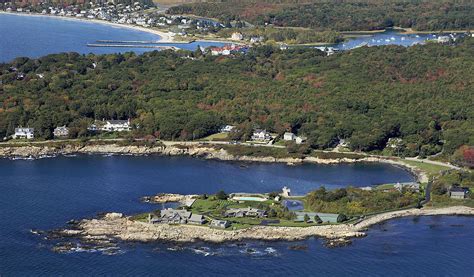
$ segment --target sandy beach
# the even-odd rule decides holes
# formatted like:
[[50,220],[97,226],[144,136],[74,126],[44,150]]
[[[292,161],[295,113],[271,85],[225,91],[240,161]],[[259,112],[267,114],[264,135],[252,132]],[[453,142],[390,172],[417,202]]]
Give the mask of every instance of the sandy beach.
[[134,25],[114,23],[107,21],[95,19],[59,16],[38,14],[30,13],[19,13],[0,11],[0,14],[5,14],[19,16],[27,16],[42,17],[55,18],[61,20],[65,20],[101,24],[112,26],[118,28],[125,28],[143,32],[145,32],[160,36],[159,41],[165,43],[171,43],[175,42],[172,32],[167,32],[160,30],[142,27]]

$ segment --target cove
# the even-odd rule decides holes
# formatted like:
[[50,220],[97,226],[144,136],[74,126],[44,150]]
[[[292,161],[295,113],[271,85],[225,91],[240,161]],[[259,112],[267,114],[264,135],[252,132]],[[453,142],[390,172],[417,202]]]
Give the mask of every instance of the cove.
[[[372,228],[367,238],[355,240],[352,246],[335,249],[326,249],[318,239],[310,239],[299,242],[245,242],[241,244],[210,245],[206,244],[188,245],[180,248],[167,244],[122,244],[120,252],[115,255],[97,252],[80,251],[76,253],[60,254],[52,252],[48,242],[30,233],[30,229],[48,230],[61,227],[69,220],[95,216],[102,211],[116,211],[128,214],[147,211],[156,207],[139,201],[139,197],[159,192],[196,193],[209,193],[221,189],[228,191],[270,191],[280,189],[282,185],[289,185],[296,193],[304,193],[323,184],[330,189],[347,185],[363,186],[376,183],[414,180],[413,176],[403,169],[383,164],[297,165],[225,162],[184,157],[134,156],[114,156],[110,157],[82,155],[75,157],[62,157],[29,161],[0,159],[0,221],[0,274],[47,275],[117,274],[126,275],[192,276],[204,272],[211,276],[224,273],[231,276],[242,275],[282,276],[290,274],[294,276],[311,275],[314,271],[349,276],[376,272],[387,275],[397,275],[409,272],[440,274],[455,272],[457,276],[469,275],[474,271],[467,261],[474,243],[472,236],[466,235],[473,232],[472,219],[465,217],[426,217],[415,219],[407,218],[390,221]],[[442,271],[426,264],[437,261],[445,265],[442,269],[450,268],[455,271]],[[295,246],[304,245],[304,250],[293,250]]]
[[[45,55],[63,52],[77,52],[81,54],[106,54],[132,51],[136,53],[141,53],[155,49],[137,48],[95,48],[87,47],[87,43],[93,43],[98,40],[133,40],[142,41],[159,40],[161,36],[145,32],[135,30],[124,27],[117,27],[104,24],[74,20],[66,20],[62,18],[49,16],[26,16],[10,14],[0,14],[0,62],[8,62],[17,57],[24,57],[37,58]],[[220,46],[224,43],[197,41],[189,44],[164,44],[167,46],[176,46],[183,49],[190,50],[196,50],[199,45],[205,47],[213,45]]]

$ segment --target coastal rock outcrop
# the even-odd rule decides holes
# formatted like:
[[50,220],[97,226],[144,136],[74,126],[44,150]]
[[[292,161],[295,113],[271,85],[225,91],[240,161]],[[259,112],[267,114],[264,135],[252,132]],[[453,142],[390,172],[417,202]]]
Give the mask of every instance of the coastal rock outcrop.
[[269,241],[280,240],[291,241],[300,240],[314,236],[326,238],[329,245],[334,247],[349,243],[348,238],[366,236],[363,231],[372,225],[391,219],[406,216],[437,215],[474,215],[474,208],[462,206],[451,207],[434,209],[412,209],[383,213],[369,217],[355,224],[344,224],[303,227],[290,227],[258,226],[237,230],[224,230],[212,229],[205,226],[183,225],[153,224],[133,220],[128,217],[123,217],[116,214],[107,214],[99,219],[85,219],[78,224],[77,229],[72,231],[64,230],[64,234],[74,234],[91,239],[96,238],[101,239],[105,237],[127,241],[138,241],[142,242],[159,241],[186,242],[205,241],[218,243],[228,241],[253,240],[265,240]]

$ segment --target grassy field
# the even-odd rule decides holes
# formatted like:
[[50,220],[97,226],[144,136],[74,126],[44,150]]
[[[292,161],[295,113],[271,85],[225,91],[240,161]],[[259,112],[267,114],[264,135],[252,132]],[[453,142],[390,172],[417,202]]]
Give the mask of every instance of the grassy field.
[[444,195],[433,195],[432,193],[431,202],[427,204],[428,207],[432,207],[437,208],[452,206],[460,206],[458,205],[466,206],[474,208],[474,199],[452,199],[448,197],[450,196]]
[[412,166],[414,166],[420,169],[421,170],[426,172],[431,175],[437,174],[441,171],[450,169],[450,168],[445,166],[432,164],[418,161],[404,160],[406,159],[400,161],[402,161],[402,162]]
[[228,133],[217,133],[203,138],[200,140],[207,141],[224,141],[228,139]]

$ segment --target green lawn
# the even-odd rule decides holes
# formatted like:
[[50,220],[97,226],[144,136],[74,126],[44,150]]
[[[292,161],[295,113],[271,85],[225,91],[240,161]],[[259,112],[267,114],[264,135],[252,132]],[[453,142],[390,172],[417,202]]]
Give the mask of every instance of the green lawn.
[[378,190],[392,189],[394,186],[394,184],[383,184],[381,185],[380,185],[376,187],[374,188]]
[[200,140],[207,141],[220,141],[227,140],[228,138],[228,133],[217,133],[203,138]]
[[412,166],[414,166],[420,169],[421,170],[426,172],[431,175],[437,174],[441,171],[450,169],[450,168],[445,166],[426,163],[419,161],[415,161],[407,160],[403,159],[402,162]]

